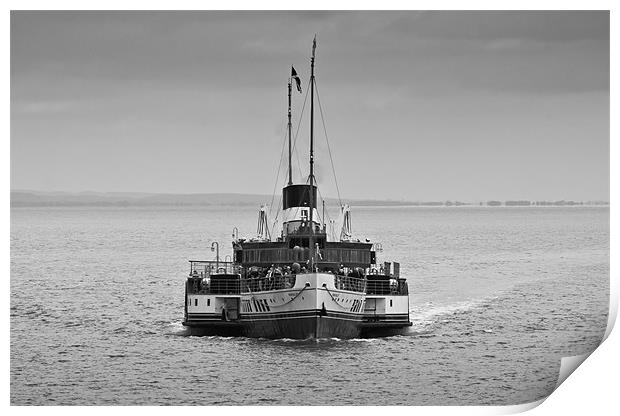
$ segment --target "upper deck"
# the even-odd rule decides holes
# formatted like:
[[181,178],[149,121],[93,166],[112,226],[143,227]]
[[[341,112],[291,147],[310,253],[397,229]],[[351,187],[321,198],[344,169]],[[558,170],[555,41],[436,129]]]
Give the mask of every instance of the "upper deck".
[[[243,266],[254,266],[289,265],[295,262],[302,264],[307,262],[310,258],[309,237],[302,234],[295,234],[296,238],[292,237],[282,241],[249,241],[239,240],[233,244],[235,262]],[[333,269],[341,266],[353,268],[357,267],[368,268],[375,262],[375,252],[371,250],[372,244],[364,242],[327,242],[320,233],[315,235],[318,246],[317,263]]]
[[[298,276],[302,276],[308,272],[304,269],[295,271],[289,267],[271,267],[267,269],[254,266],[247,268],[231,262],[211,261],[201,261],[191,260],[190,265],[190,272],[187,281],[187,294],[210,294],[233,295],[243,293],[260,292],[293,288],[296,284]],[[388,268],[376,269],[371,268],[364,270],[360,268],[352,269],[342,267],[336,272],[326,272],[334,275],[334,285],[335,289],[359,292],[364,292],[368,295],[408,295],[408,288],[406,280],[390,272]]]
[[[297,277],[308,273],[304,272],[295,273],[289,269],[271,269],[266,272],[254,267],[247,269],[229,262],[205,261],[190,261],[190,273],[187,282],[187,293],[192,294],[224,294],[229,295],[234,294],[269,291],[292,288],[296,286]],[[334,274],[334,285],[336,289],[358,292],[364,292],[366,288],[366,281],[363,276],[347,276]]]

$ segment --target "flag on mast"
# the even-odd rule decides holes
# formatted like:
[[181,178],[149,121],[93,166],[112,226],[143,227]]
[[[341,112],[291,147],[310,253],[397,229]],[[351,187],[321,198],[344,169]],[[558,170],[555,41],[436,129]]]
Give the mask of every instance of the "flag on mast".
[[291,76],[296,82],[297,89],[300,93],[302,92],[301,85],[301,81],[294,67],[292,65],[291,70],[292,68]]

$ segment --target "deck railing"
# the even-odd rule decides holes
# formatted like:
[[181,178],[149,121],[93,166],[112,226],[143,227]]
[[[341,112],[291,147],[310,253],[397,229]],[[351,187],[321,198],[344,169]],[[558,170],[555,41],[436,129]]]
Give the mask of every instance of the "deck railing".
[[[190,263],[190,272],[187,284],[187,292],[193,294],[237,294],[243,292],[254,292],[287,289],[295,286],[296,278],[295,274],[263,276],[252,276],[239,265],[231,262],[217,261],[192,261]],[[408,287],[405,279],[399,279],[383,276],[369,275],[368,278],[339,275],[334,275],[334,284],[336,289],[360,292],[365,292],[369,295],[408,295]]]
[[231,275],[240,273],[241,267],[232,262],[218,261],[200,261],[190,260],[190,276],[195,277],[207,277],[213,275],[217,275],[226,274]]
[[367,295],[408,295],[408,287],[406,281],[403,279],[385,279],[383,280],[368,280],[366,286],[366,291]]
[[241,292],[254,292],[276,290],[287,289],[295,286],[296,279],[296,275],[291,274],[289,275],[278,275],[267,277],[249,277],[241,279]]
[[357,277],[336,275],[334,277],[334,282],[336,289],[360,292],[364,292],[365,289],[366,279]]
[[240,294],[240,280],[237,278],[220,278],[215,275],[210,277],[198,278],[191,277],[187,279],[187,294]]

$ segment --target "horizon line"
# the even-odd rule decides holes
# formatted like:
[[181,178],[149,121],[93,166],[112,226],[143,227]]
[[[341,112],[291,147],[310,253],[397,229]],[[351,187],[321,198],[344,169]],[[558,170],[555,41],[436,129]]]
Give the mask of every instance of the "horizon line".
[[[570,198],[547,198],[543,199],[539,198],[492,198],[465,200],[459,199],[412,199],[402,199],[384,198],[362,197],[340,198],[332,196],[325,196],[325,199],[357,201],[390,202],[395,202],[404,204],[409,203],[423,203],[438,202],[463,203],[468,204],[486,202],[572,202],[580,203],[589,202],[594,202],[610,204],[609,199],[601,198],[574,199]],[[10,189],[10,193],[17,192],[38,194],[62,193],[75,195],[88,193],[97,194],[119,194],[141,196],[139,194],[169,196],[193,196],[216,195],[228,195],[251,196],[261,197],[266,196],[270,197],[273,196],[265,193],[229,192],[179,192],[181,193],[167,192],[131,191],[101,191],[85,190],[77,191],[55,190],[46,190],[48,191],[29,189]]]

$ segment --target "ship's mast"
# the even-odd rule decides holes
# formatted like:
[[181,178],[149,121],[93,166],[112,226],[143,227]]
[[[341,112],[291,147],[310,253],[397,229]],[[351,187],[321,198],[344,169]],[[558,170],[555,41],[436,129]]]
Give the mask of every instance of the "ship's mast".
[[309,176],[310,186],[310,196],[309,200],[310,204],[309,222],[310,226],[309,247],[309,254],[310,258],[309,261],[310,271],[314,273],[314,262],[315,252],[313,214],[315,204],[313,192],[314,182],[313,167],[314,163],[313,144],[314,107],[314,83],[315,81],[314,72],[316,41],[316,35],[313,40],[311,63],[310,94],[311,92],[310,111],[310,172]]
[[288,87],[288,184],[289,186],[293,184],[292,179],[292,173],[291,154],[292,150],[291,149],[291,132],[292,128],[291,119],[291,93],[292,89],[291,78],[289,78]]

